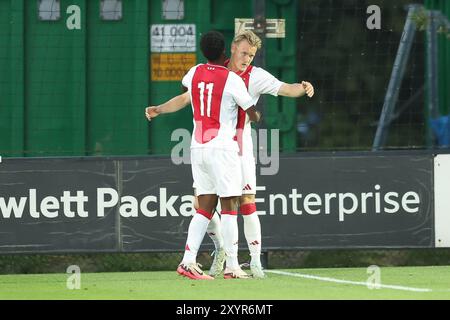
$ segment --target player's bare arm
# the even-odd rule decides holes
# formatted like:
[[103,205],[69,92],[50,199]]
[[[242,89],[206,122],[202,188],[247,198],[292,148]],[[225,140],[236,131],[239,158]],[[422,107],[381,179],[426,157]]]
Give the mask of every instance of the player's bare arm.
[[314,88],[311,83],[306,81],[302,81],[301,83],[296,83],[290,84],[284,83],[280,88],[278,92],[278,96],[283,96],[296,98],[304,96],[306,94],[310,99],[314,94]]
[[158,116],[159,114],[170,113],[176,112],[182,109],[190,103],[191,99],[189,91],[181,94],[158,106],[150,106],[145,109],[145,115],[150,122],[154,118]]

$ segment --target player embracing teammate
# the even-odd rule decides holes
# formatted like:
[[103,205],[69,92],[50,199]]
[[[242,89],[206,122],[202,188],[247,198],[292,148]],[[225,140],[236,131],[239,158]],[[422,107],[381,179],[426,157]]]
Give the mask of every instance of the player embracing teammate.
[[[183,85],[188,89],[189,99],[192,105],[194,125],[191,146],[191,161],[192,173],[198,201],[198,207],[189,225],[184,257],[177,270],[178,274],[194,279],[215,279],[203,272],[195,260],[202,241],[219,199],[221,204],[222,226],[224,248],[227,259],[227,266],[231,274],[240,269],[239,264],[233,264],[237,259],[238,244],[234,241],[237,237],[237,204],[238,198],[242,193],[242,171],[239,156],[239,147],[236,140],[236,130],[238,118],[238,107],[247,114],[252,121],[259,121],[260,115],[256,110],[241,78],[223,66],[225,59],[225,45],[223,35],[212,30],[202,36],[200,46],[203,54],[209,62],[192,67],[182,80]],[[157,110],[164,114],[164,104]]]
[[[238,109],[236,138],[239,148],[239,160],[242,174],[241,178],[236,176],[237,170],[233,176],[234,181],[241,180],[241,194],[239,200],[239,209],[244,219],[244,232],[251,256],[250,268],[253,277],[261,278],[265,276],[260,262],[261,248],[261,228],[259,219],[256,213],[255,197],[256,189],[256,172],[250,121],[251,119],[244,111],[245,107]],[[256,105],[261,94],[270,94],[275,96],[300,97],[306,94],[311,98],[314,93],[314,87],[308,82],[289,84],[280,81],[263,69],[251,65],[257,51],[261,46],[261,40],[252,31],[246,31],[236,36],[232,42],[230,59],[224,63],[227,68],[241,77],[251,97],[251,105]],[[224,274],[225,278],[247,278],[247,274],[240,269],[237,258],[237,247],[233,249],[231,256],[226,242],[232,237],[237,244],[237,223],[228,223],[230,213],[223,214],[225,210],[222,206],[222,215],[221,219],[215,214],[206,228],[216,247],[214,260],[209,273],[213,276],[217,276],[222,272],[225,259],[227,264]],[[174,112],[186,106],[190,101],[192,91],[176,97],[164,104],[157,107],[150,107],[146,109],[146,116],[150,119],[162,113]],[[196,194],[200,195],[198,186],[194,177],[194,185],[196,189]],[[199,196],[196,208],[202,208]]]
[[[262,94],[269,94],[275,96],[299,97],[306,94],[311,98],[315,90],[309,82],[304,81],[300,84],[288,84],[280,81],[268,72],[251,64],[256,54],[257,50],[261,48],[261,39],[251,31],[245,31],[235,36],[231,46],[231,57],[225,64],[229,69],[241,77],[245,84],[255,106]],[[251,257],[250,268],[253,277],[260,278],[265,277],[261,264],[261,227],[255,204],[256,184],[256,171],[250,120],[244,113],[239,112],[238,139],[240,150],[240,156],[243,175],[243,193],[239,200],[241,213],[244,220],[244,233]],[[208,232],[216,247],[216,255],[210,271],[211,275],[218,275],[223,269],[220,258],[220,238],[220,221],[217,216],[213,218],[208,228]]]

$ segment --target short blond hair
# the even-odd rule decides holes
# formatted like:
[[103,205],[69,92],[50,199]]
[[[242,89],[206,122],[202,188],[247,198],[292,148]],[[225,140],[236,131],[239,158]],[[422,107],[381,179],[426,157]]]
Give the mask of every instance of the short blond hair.
[[245,40],[253,47],[257,47],[255,48],[260,49],[262,45],[262,42],[260,38],[253,32],[249,30],[241,32],[234,37],[233,42],[235,44],[237,44],[244,40]]

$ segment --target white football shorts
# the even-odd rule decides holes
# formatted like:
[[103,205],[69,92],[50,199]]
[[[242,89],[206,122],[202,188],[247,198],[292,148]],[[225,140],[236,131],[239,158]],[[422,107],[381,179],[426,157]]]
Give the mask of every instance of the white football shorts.
[[245,194],[256,194],[256,170],[255,159],[252,153],[248,156],[244,155],[240,157],[241,163],[243,184],[243,188],[242,193]]
[[191,165],[194,184],[196,191],[196,195],[215,194],[221,197],[242,196],[242,171],[240,158],[238,152],[213,148],[193,148],[191,151]]

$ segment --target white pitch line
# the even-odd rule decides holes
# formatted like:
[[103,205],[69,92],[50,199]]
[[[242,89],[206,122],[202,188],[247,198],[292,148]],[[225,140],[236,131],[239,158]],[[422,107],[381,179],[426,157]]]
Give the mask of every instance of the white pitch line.
[[[297,273],[293,273],[275,270],[265,270],[265,272],[289,276],[304,278],[330,282],[357,285],[368,286],[367,282],[361,282],[345,280],[338,279],[326,277],[321,277],[312,275]],[[393,285],[389,285],[379,284],[379,288],[384,288],[391,289],[408,291],[421,292],[431,292],[434,290],[427,288],[418,288],[401,286]]]

